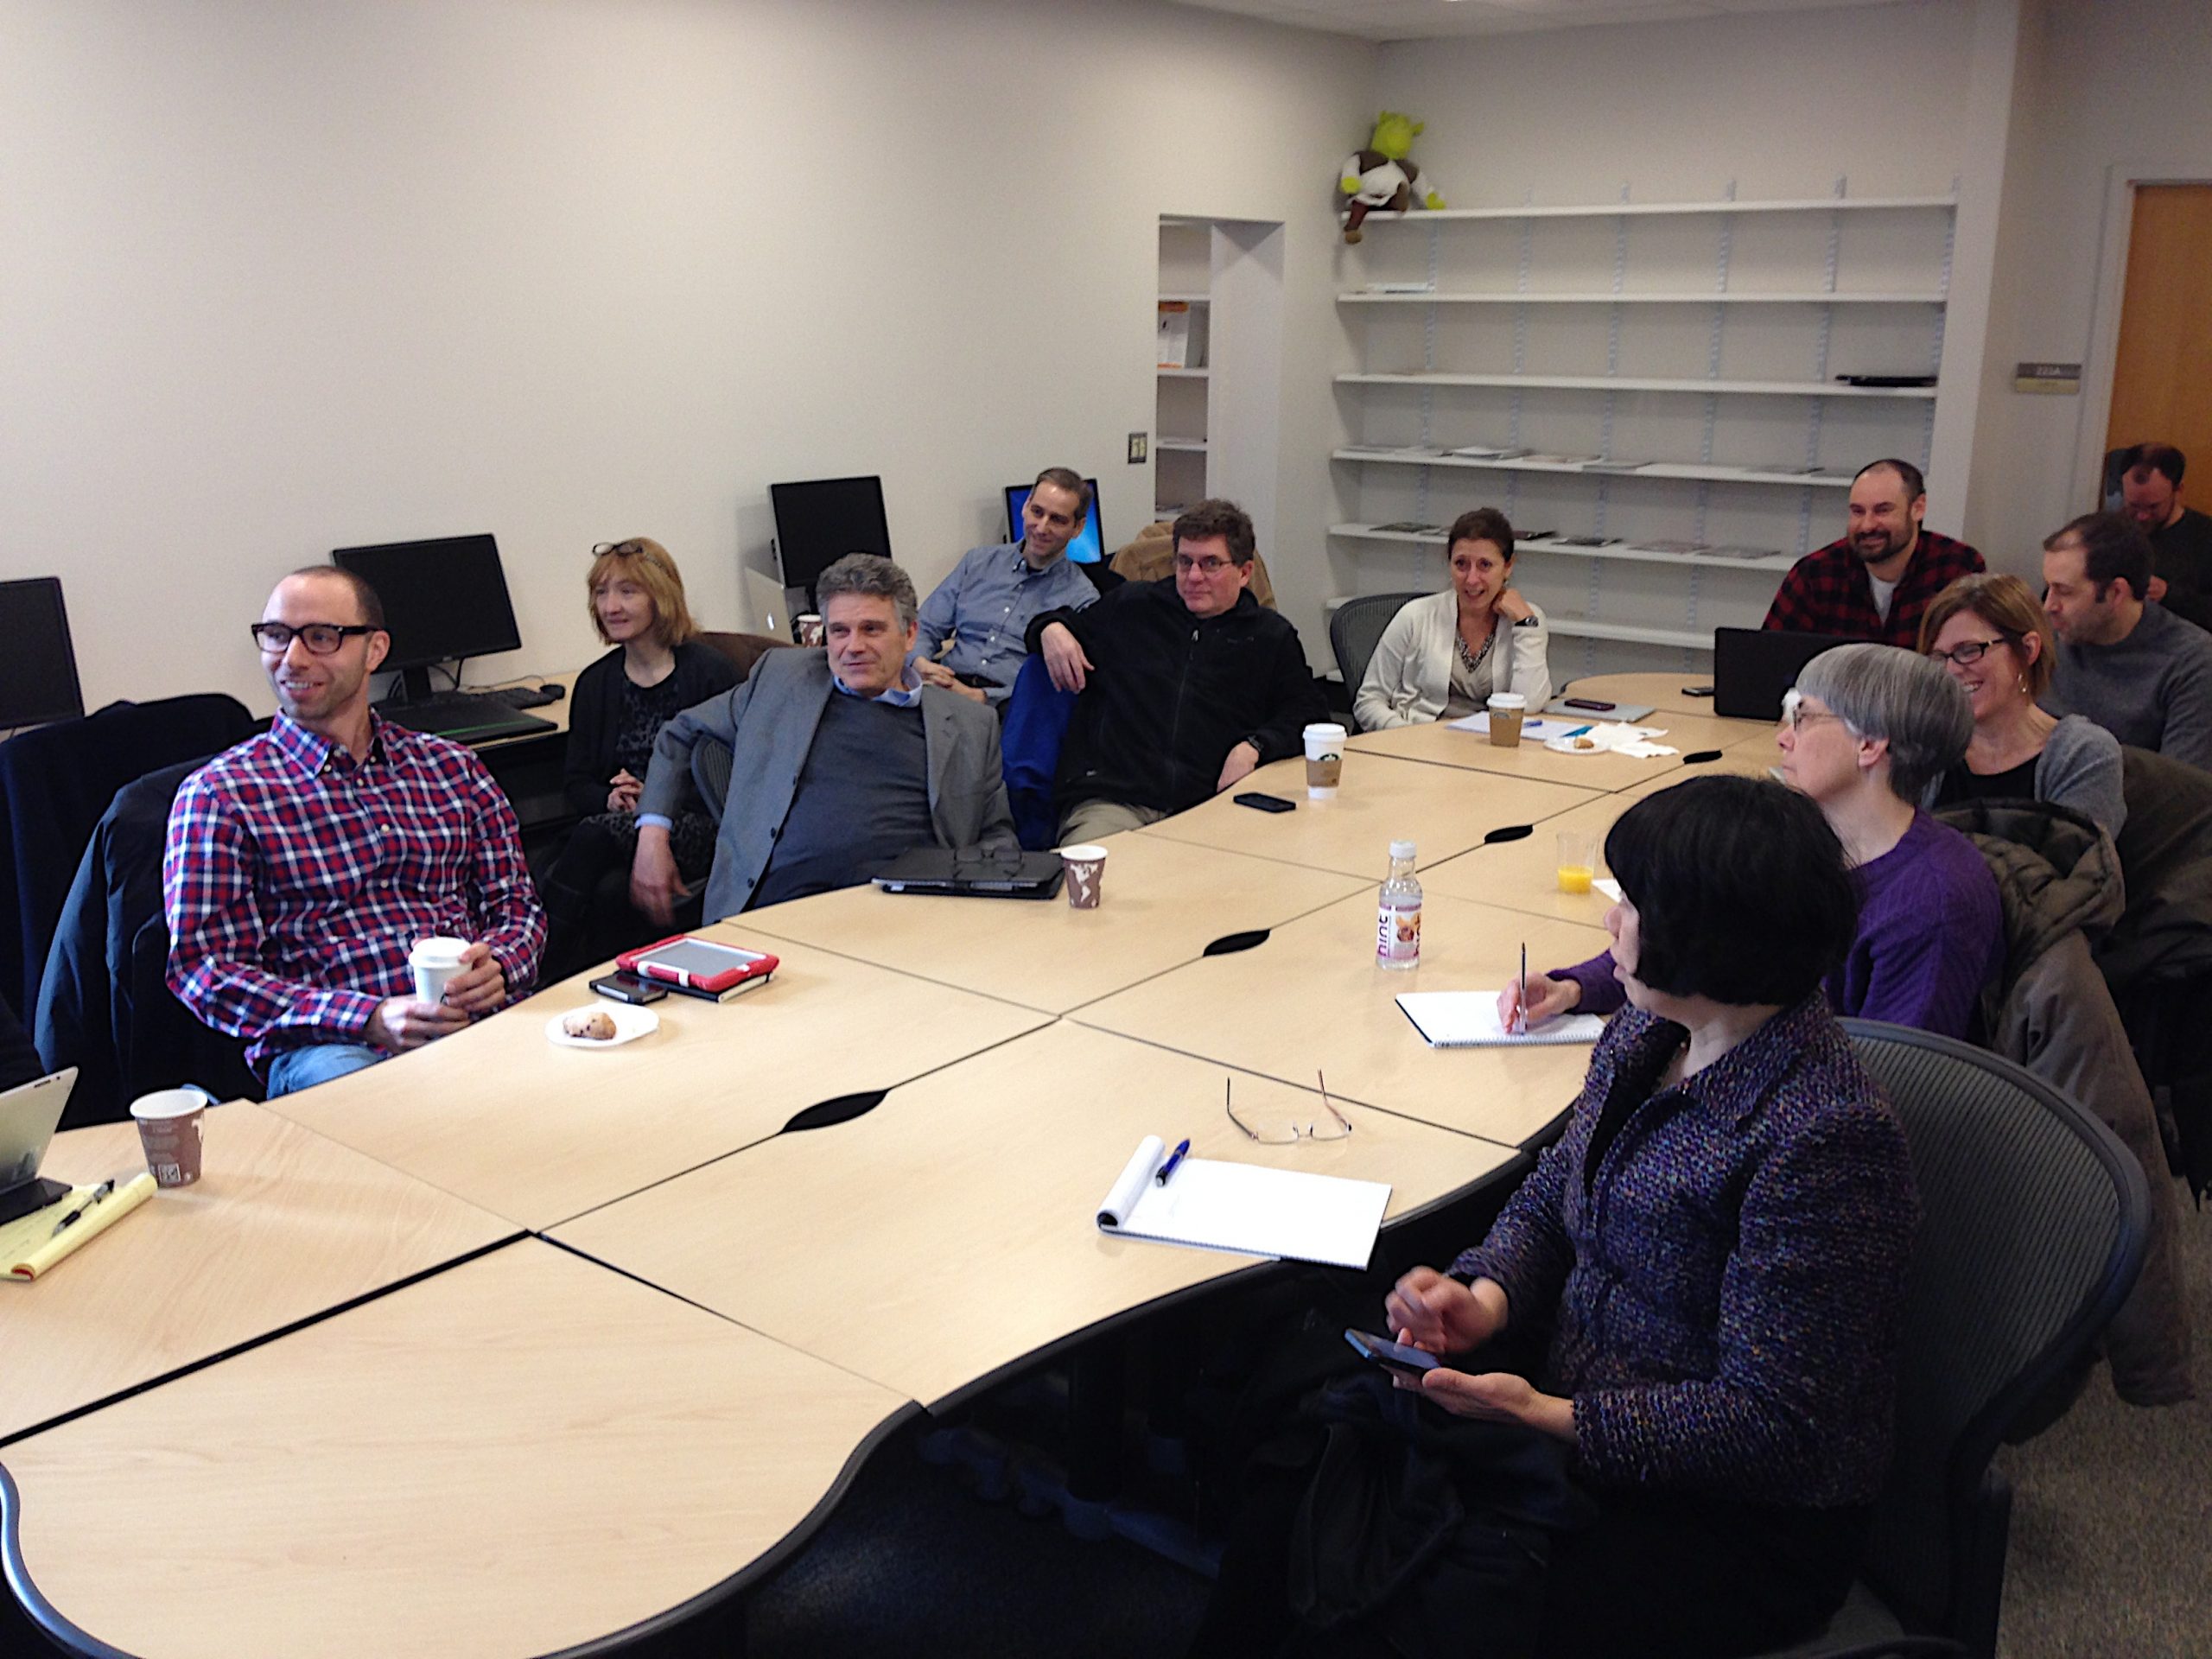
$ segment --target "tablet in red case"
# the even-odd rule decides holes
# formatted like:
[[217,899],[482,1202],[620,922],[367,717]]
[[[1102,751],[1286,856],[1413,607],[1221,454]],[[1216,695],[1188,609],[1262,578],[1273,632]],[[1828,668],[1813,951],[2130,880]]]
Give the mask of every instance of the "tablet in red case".
[[616,957],[617,966],[625,971],[689,989],[718,995],[751,980],[766,977],[779,965],[777,957],[679,934]]

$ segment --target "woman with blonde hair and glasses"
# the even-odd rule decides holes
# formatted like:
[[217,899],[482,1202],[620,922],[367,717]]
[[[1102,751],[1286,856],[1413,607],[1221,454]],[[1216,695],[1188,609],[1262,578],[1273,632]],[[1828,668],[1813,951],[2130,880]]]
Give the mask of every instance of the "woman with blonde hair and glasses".
[[[561,856],[540,886],[549,919],[546,983],[629,944],[649,942],[648,926],[626,904],[627,877],[635,849],[637,803],[659,729],[672,716],[734,687],[739,676],[728,659],[698,639],[677,563],[661,544],[647,537],[595,545],[587,579],[588,607],[595,632],[613,649],[579,674],[572,696],[563,792],[578,821]],[[712,860],[715,826],[702,812],[679,817],[671,834],[680,871],[690,880],[703,877]]]
[[2056,643],[2049,620],[2029,587],[2015,575],[1992,573],[1966,575],[1950,583],[1931,601],[1922,620],[1917,649],[1942,665],[1968,695],[1975,725],[1966,753],[1929,784],[1921,804],[1930,810],[1982,798],[2032,800],[2073,807],[2118,837],[2126,818],[2120,745],[2109,732],[2081,715],[2054,716],[2037,705],[2051,680]]

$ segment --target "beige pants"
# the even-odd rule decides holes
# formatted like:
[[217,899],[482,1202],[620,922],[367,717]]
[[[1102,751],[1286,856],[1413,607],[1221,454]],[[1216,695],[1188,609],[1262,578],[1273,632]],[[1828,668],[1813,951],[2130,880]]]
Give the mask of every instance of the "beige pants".
[[1164,810],[1102,799],[1091,799],[1071,808],[1062,823],[1061,844],[1074,845],[1095,842],[1109,836],[1160,821],[1168,816]]

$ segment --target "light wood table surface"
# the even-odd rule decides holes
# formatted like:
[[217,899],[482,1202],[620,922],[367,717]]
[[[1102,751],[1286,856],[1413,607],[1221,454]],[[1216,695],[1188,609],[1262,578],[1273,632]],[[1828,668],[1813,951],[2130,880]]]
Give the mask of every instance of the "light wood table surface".
[[1680,767],[1682,755],[1719,750],[1751,734],[1750,723],[1676,714],[1656,714],[1640,724],[1664,728],[1657,741],[1677,750],[1676,755],[1641,759],[1613,753],[1560,753],[1532,741],[1510,748],[1495,747],[1485,734],[1452,729],[1449,722],[1437,721],[1361,734],[1348,741],[1351,750],[1597,791],[1616,791],[1646,781],[1658,772]]
[[888,1087],[1044,1024],[1038,1013],[724,923],[703,935],[776,954],[782,964],[770,982],[724,1005],[672,995],[652,1006],[659,1030],[633,1042],[594,1052],[554,1045],[545,1033],[550,1018],[601,1001],[586,986],[594,969],[429,1046],[274,1103],[283,1115],[536,1230],[776,1133],[797,1111],[830,1098]]
[[[1169,1294],[1248,1267],[1255,1258],[1107,1236],[1095,1224],[1096,1210],[1144,1135],[1192,1139],[1192,1154],[1395,1183],[1389,1214],[1399,1217],[1490,1173],[1510,1154],[1503,1147],[1347,1103],[1355,1131],[1341,1141],[1274,1147],[1250,1142],[1223,1112],[1224,1067],[1064,1022],[901,1087],[862,1118],[760,1146],[558,1228],[556,1239],[749,1326],[925,1402],[936,1402],[1058,1340]],[[1241,1073],[1233,1079],[1237,1113],[1264,1133],[1327,1117],[1308,1072],[1304,1090]],[[827,1225],[830,1217],[864,1218],[860,1224]]]
[[1375,965],[1376,903],[1363,894],[1285,925],[1259,948],[1189,964],[1079,1011],[1072,1020],[1298,1084],[1323,1069],[1331,1093],[1516,1147],[1575,1099],[1589,1060],[1588,1047],[1556,1046],[1443,1050],[1429,1048],[1393,1000],[1400,991],[1498,990],[1517,969],[1521,944],[1527,944],[1530,969],[1586,960],[1611,944],[1604,931],[1425,891],[1421,967],[1409,972],[1387,971]]
[[[436,1267],[514,1233],[512,1224],[248,1102],[213,1108],[205,1120],[203,1179],[190,1187],[162,1191],[35,1281],[0,1281],[0,1435],[14,1434]],[[48,1175],[85,1185],[145,1167],[135,1126],[126,1122],[68,1131],[54,1137],[42,1166]]]
[[1709,660],[1697,667],[1677,671],[1641,671],[1586,676],[1568,683],[1555,694],[1611,702],[1627,706],[1649,705],[1661,714],[1681,714],[1712,717],[1712,697],[1694,698],[1683,694],[1684,686],[1712,684],[1713,667]]
[[[1377,756],[1353,747],[1345,755],[1341,791],[1334,799],[1315,801],[1306,798],[1303,756],[1262,766],[1232,791],[1135,833],[1161,839],[1195,843],[1365,878],[1378,885],[1388,871],[1390,840],[1414,839],[1421,867],[1465,850],[1497,828],[1535,823],[1590,799],[1593,791]],[[1296,810],[1274,815],[1234,804],[1233,795],[1254,790],[1296,802]]]
[[885,893],[869,885],[817,895],[746,914],[745,925],[763,934],[860,957],[932,980],[1058,1014],[1199,957],[1209,944],[1231,933],[1268,928],[1361,889],[1364,880],[1184,842],[1124,834],[1109,837],[1102,905],[1093,911],[1076,911],[1062,897],[1031,901]]
[[1620,791],[1624,798],[1639,798],[1694,776],[1726,774],[1769,779],[1781,757],[1771,728],[1764,728],[1760,736],[1744,738],[1723,751],[1719,759],[1693,766],[1673,766],[1666,772]]
[[[1420,873],[1425,895],[1439,894],[1601,930],[1611,900],[1596,891],[1579,895],[1561,893],[1557,883],[1557,835],[1561,831],[1579,831],[1592,836],[1595,874],[1605,876],[1604,838],[1612,824],[1634,800],[1631,795],[1604,796],[1542,823],[1529,838],[1480,847]],[[1530,970],[1566,964],[1548,961],[1539,965],[1532,953]]]
[[537,1240],[525,1240],[9,1447],[3,1459],[20,1490],[22,1558],[31,1583],[64,1618],[99,1639],[144,1659],[235,1659],[235,1656],[544,1655],[623,1630],[707,1591],[779,1544],[832,1491],[869,1437],[910,1409],[899,1395]]

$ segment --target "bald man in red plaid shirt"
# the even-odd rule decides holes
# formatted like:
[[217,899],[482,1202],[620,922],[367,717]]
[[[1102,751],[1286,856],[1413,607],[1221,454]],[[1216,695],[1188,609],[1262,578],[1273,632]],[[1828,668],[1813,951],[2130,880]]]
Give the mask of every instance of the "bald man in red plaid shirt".
[[1955,578],[1986,569],[1974,548],[1922,527],[1927,499],[1920,469],[1905,461],[1888,458],[1870,463],[1855,476],[1849,497],[1849,532],[1846,537],[1803,556],[1787,573],[1763,625],[1765,629],[1802,632],[1885,643],[1916,650],[1920,620],[1929,601]]
[[[247,1061],[267,1077],[270,1098],[326,1081],[456,1031],[526,989],[536,976],[546,928],[510,804],[478,759],[462,745],[386,723],[369,708],[369,677],[391,648],[379,602],[365,581],[332,566],[290,575],[274,591],[253,631],[280,706],[270,731],[232,748],[185,780],[171,810],[163,867],[164,903],[172,940],[166,978],[170,988],[207,1025],[248,1040]],[[468,940],[462,966],[437,1002],[416,1000],[408,957],[414,941],[432,936]]]

